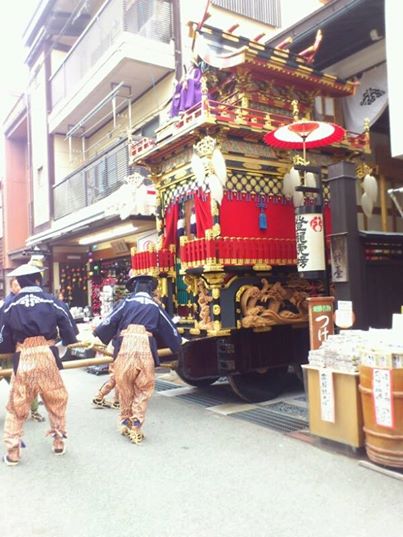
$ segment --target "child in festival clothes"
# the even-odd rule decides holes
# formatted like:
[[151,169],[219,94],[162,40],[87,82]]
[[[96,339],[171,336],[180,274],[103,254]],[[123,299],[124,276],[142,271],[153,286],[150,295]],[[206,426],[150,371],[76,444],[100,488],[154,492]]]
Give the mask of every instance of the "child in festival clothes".
[[159,361],[156,338],[175,353],[179,352],[181,345],[181,339],[171,319],[162,307],[154,300],[153,296],[158,284],[157,279],[151,276],[134,276],[127,281],[127,289],[135,291],[127,297],[99,324],[94,333],[104,344],[108,344],[115,337],[114,354],[115,358],[114,369],[116,385],[119,391],[121,433],[137,445],[145,438],[142,429],[148,402],[154,390],[155,378],[154,367],[159,365]]
[[40,286],[42,282],[41,269],[31,264],[23,264],[9,274],[16,277],[21,289],[12,301],[5,307],[0,332],[0,353],[14,352],[13,361],[13,372],[4,428],[4,439],[7,451],[3,459],[7,465],[13,466],[19,463],[21,455],[20,450],[22,444],[23,426],[29,414],[31,403],[39,393],[49,414],[50,428],[48,433],[53,439],[52,449],[58,456],[65,452],[65,441],[66,436],[65,417],[68,396],[59,371],[62,367],[55,341],[61,335],[63,346],[76,342],[77,327],[63,304],[52,295],[43,291]]
[[[109,367],[109,377],[107,381],[102,385],[92,402],[95,408],[112,408],[116,409],[120,408],[119,398],[119,394],[118,389],[116,385],[116,381],[114,371],[114,364],[112,363]],[[106,400],[106,396],[114,389],[114,396],[113,400],[107,399]]]

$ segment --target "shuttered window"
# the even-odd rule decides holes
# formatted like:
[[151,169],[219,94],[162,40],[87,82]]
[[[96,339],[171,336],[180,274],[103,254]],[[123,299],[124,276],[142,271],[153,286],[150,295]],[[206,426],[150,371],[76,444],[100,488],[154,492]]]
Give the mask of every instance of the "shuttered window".
[[126,176],[134,171],[142,171],[142,169],[129,170],[128,165],[128,154],[127,141],[108,151],[88,165],[71,175],[54,187],[54,218],[58,219],[84,207],[92,204],[107,196],[122,185]]
[[213,4],[217,6],[234,12],[249,18],[277,27],[281,27],[280,4],[280,0],[213,0]]

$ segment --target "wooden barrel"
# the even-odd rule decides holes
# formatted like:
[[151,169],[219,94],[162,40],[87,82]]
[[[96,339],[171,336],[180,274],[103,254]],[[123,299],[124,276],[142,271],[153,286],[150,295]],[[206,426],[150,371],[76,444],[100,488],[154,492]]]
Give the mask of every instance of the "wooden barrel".
[[376,419],[375,406],[373,395],[373,368],[364,366],[360,366],[360,383],[359,388],[361,396],[363,411],[364,426],[366,449],[368,458],[374,462],[386,466],[403,468],[403,368],[395,369],[391,369],[391,406],[393,419],[393,423],[392,427],[383,426],[378,424]]

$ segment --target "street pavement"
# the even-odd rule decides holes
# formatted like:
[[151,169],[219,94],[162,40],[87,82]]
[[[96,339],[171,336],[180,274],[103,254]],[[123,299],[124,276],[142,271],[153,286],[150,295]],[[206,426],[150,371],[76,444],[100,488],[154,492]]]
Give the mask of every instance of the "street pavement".
[[[0,464],[0,537],[9,537],[314,537],[401,537],[403,524],[403,482],[361,467],[356,459],[323,450],[275,431],[210,410],[163,392],[155,393],[150,404],[145,427],[146,440],[139,447],[132,444],[118,433],[117,410],[91,408],[90,401],[105,378],[91,375],[81,369],[62,372],[70,395],[68,414],[68,452],[61,458],[51,452],[49,438],[45,438],[47,424],[27,422],[24,438],[27,444],[21,464],[12,468]],[[3,428],[8,385],[3,380],[0,384],[0,428]]]

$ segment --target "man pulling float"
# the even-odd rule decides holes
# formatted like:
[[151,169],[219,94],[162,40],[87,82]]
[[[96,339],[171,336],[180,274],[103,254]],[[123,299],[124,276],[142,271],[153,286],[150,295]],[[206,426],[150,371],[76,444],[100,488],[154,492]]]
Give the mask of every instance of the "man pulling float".
[[98,337],[105,345],[114,339],[114,376],[119,393],[121,433],[137,445],[145,438],[142,429],[148,402],[154,390],[155,378],[154,368],[160,364],[157,346],[157,341],[170,348],[173,353],[177,353],[181,346],[181,339],[172,320],[164,310],[153,297],[158,284],[157,279],[151,276],[132,276],[127,283],[127,288],[134,291],[110,313],[94,331],[94,335]]
[[21,288],[18,294],[4,309],[3,321],[0,330],[0,353],[13,353],[13,371],[4,429],[4,440],[7,450],[3,459],[6,464],[12,466],[16,465],[20,462],[24,421],[28,418],[32,401],[40,394],[49,415],[50,429],[48,433],[53,439],[52,449],[56,455],[64,455],[66,434],[65,416],[68,396],[59,371],[63,367],[54,341],[60,336],[64,345],[76,343],[77,328],[65,306],[52,295],[43,291],[41,287],[42,281],[41,268],[30,264],[24,264],[11,272],[10,276],[16,278]]

